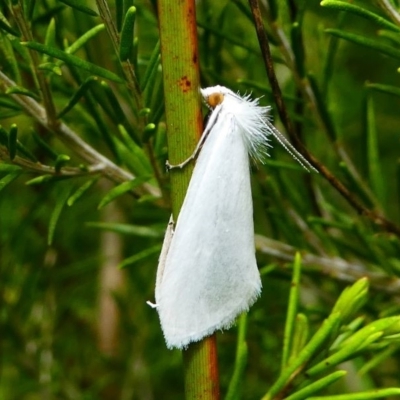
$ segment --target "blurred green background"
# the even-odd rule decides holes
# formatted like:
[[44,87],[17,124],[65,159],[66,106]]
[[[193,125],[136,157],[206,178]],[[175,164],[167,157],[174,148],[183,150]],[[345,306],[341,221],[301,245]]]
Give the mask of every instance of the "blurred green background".
[[[157,261],[170,211],[168,175],[164,168],[167,155],[161,66],[153,58],[159,35],[156,1],[107,1],[117,31],[121,30],[123,16],[131,5],[136,6],[135,46],[129,57],[141,83],[150,67],[154,68],[144,100],[145,124],[125,83],[114,82],[94,73],[40,52],[36,72],[27,49],[19,41],[35,41],[63,51],[103,20],[82,8],[82,4],[96,12],[101,1],[8,0],[0,4],[0,72],[17,83],[12,92],[0,79],[0,336],[0,398],[5,400],[68,399],[184,399],[181,352],[166,349],[156,312],[145,304],[153,299]],[[352,2],[392,22],[393,29],[354,13],[321,6],[318,1],[287,1],[262,2],[264,21],[271,40],[277,74],[290,115],[305,146],[368,208],[400,226],[399,118],[400,114],[400,14],[398,0]],[[263,294],[249,312],[247,334],[249,357],[243,381],[242,399],[260,399],[278,373],[294,249],[302,252],[304,259],[300,308],[317,328],[329,311],[341,290],[362,275],[370,277],[371,295],[363,310],[367,320],[398,313],[399,236],[359,214],[320,174],[307,174],[275,141],[265,165],[252,166],[257,256],[263,280]],[[198,36],[202,87],[220,84],[262,99],[261,104],[274,106],[247,1],[197,1]],[[57,114],[75,97],[76,103],[61,119],[83,140],[121,168],[144,180],[131,191],[120,189],[110,203],[98,206],[123,179],[112,182],[101,173],[87,173],[88,161],[78,156],[75,150],[31,116],[10,95],[21,93],[44,105],[37,81],[38,73],[45,77]],[[397,346],[380,367],[360,377],[354,372],[331,392],[342,392],[400,385]],[[79,47],[75,56],[113,72],[122,79],[124,65],[119,62],[107,29],[101,28]],[[221,389],[224,394],[232,373],[236,344],[236,327],[218,335]],[[71,177],[59,176],[51,170],[52,178],[33,179],[49,172],[31,167],[37,165],[71,167]],[[10,132],[17,130],[18,143],[15,161],[10,161]],[[329,28],[362,38],[364,45],[336,36]],[[369,359],[368,353],[353,361],[348,370],[354,371]],[[273,239],[266,248],[261,246],[263,238]],[[273,111],[276,127],[284,129]],[[88,187],[78,198],[82,184]],[[70,156],[65,164],[61,155]]]

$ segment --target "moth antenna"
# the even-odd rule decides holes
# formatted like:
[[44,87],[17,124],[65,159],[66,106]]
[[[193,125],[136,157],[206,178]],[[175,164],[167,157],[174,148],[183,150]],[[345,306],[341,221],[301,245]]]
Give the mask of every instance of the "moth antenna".
[[310,173],[310,169],[318,173],[317,169],[311,165],[309,161],[305,159],[305,157],[298,151],[296,149],[276,127],[271,123],[267,120],[266,122],[269,128],[271,133],[278,141],[287,152],[305,169]]

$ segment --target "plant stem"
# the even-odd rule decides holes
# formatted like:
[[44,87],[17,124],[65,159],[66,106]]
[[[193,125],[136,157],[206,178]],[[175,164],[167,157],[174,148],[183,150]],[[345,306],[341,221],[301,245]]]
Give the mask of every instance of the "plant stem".
[[400,15],[399,13],[394,6],[389,0],[378,0],[378,3],[380,6],[386,13],[391,19],[394,22],[398,25],[400,25]]
[[215,334],[197,343],[191,344],[187,351],[183,351],[185,388],[185,400],[219,400],[219,383],[218,374],[217,353],[216,336]]
[[105,165],[100,163],[91,165],[85,170],[77,168],[67,167],[63,167],[60,171],[56,171],[55,167],[42,164],[38,162],[34,162],[26,159],[22,157],[16,156],[10,163],[9,156],[9,152],[2,146],[0,146],[0,160],[22,168],[28,172],[51,175],[68,177],[79,176],[85,176],[95,174],[99,174],[103,172]]
[[[106,0],[96,0],[97,7],[101,17],[103,20],[112,42],[116,55],[120,54],[119,53],[120,38],[116,27],[111,16],[110,10],[108,4]],[[132,91],[135,104],[137,111],[138,111],[143,107],[141,93],[138,81],[132,64],[128,61],[121,61],[121,65],[128,83],[128,88]]]
[[[46,113],[47,119],[49,126],[53,127],[57,125],[57,121],[55,108],[50,88],[46,79],[42,71],[39,70],[40,59],[40,55],[35,51],[28,49],[32,62],[33,76],[36,82],[38,82],[43,98],[43,102],[45,106]],[[17,4],[12,7],[13,15],[14,13],[15,20],[19,28],[22,33],[24,40],[29,41],[33,41],[33,36],[28,23],[25,18],[21,5],[22,4]]]
[[[194,0],[187,0],[179,2],[168,0],[158,0],[158,7],[159,22],[161,39],[161,48],[164,82],[165,108],[169,154],[169,161],[173,164],[177,164],[185,160],[191,155],[202,132],[202,117],[200,105],[197,36]],[[183,354],[185,373],[185,391],[187,400],[219,400],[219,390],[216,343],[215,334],[198,343],[192,344]],[[181,206],[183,202],[193,167],[192,163],[181,170],[172,170],[171,175],[171,193],[173,216],[176,221]]]
[[[383,273],[379,272],[371,271],[370,267],[360,261],[348,261],[337,256],[334,257],[317,255],[313,253],[302,251],[302,266],[305,273],[310,272],[315,273],[314,265],[317,265],[320,270],[321,276],[326,276],[339,282],[352,283],[363,277],[367,277],[370,282],[371,286],[374,290],[389,294],[395,294],[399,293],[400,287],[400,279],[391,277]],[[265,237],[261,235],[255,235],[256,250],[262,254],[270,256],[278,260],[286,262],[294,262],[296,248],[282,242]]]

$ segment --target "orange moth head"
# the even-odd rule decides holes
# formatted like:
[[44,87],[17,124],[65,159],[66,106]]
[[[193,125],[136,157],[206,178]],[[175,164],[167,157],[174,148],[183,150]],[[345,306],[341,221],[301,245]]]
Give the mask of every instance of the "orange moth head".
[[206,89],[200,89],[200,91],[205,102],[208,107],[212,109],[216,108],[217,106],[222,104],[224,100],[226,95],[230,95],[236,97],[238,96],[230,90],[222,86],[217,86],[205,88]]
[[208,105],[210,108],[214,108],[218,105],[222,103],[224,99],[224,94],[219,92],[215,92],[206,97],[205,100]]

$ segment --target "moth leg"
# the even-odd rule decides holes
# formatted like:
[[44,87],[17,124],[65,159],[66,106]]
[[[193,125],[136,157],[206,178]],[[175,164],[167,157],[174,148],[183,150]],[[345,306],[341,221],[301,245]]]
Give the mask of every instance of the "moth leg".
[[181,169],[197,157],[204,143],[207,138],[209,133],[216,122],[219,114],[220,105],[217,105],[211,115],[204,130],[198,143],[194,151],[191,156],[179,164],[174,165],[170,164],[168,160],[166,162],[166,166],[167,170],[175,169],[177,168]]
[[180,164],[176,164],[174,165],[170,164],[168,160],[166,161],[166,165],[167,171],[171,170],[172,169],[177,169],[177,168],[181,169],[185,166],[191,161],[196,158],[199,151],[197,149],[197,151],[195,150],[191,156],[181,163]]
[[191,156],[182,162],[182,163],[174,165],[170,164],[168,160],[166,162],[166,166],[167,170],[175,169],[177,168],[181,169],[197,157],[205,140],[205,139],[208,134],[208,132],[204,131],[194,151]]

